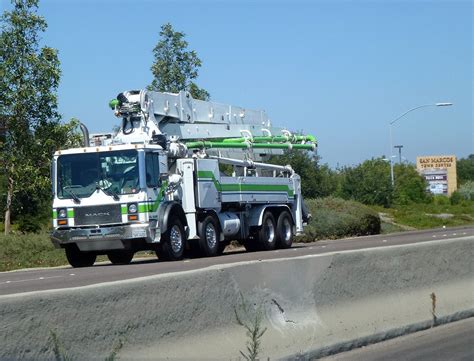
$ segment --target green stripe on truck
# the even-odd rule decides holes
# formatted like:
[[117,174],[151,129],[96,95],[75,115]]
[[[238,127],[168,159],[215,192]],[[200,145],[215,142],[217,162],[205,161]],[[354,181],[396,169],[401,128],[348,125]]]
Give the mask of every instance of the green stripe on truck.
[[[67,210],[67,218],[74,218],[74,211],[72,208],[71,210]],[[52,217],[53,219],[57,219],[58,218],[58,214],[57,209],[53,209],[52,213]]]
[[163,200],[165,197],[165,193],[167,186],[168,188],[168,183],[167,181],[163,181],[163,182],[158,193],[158,197],[154,201],[152,200],[147,202],[143,202],[138,204],[138,212],[141,213],[152,212],[156,212],[160,204]]
[[265,191],[272,192],[279,191],[288,193],[289,198],[294,196],[294,191],[287,185],[278,185],[256,184],[223,184],[217,181],[212,171],[198,171],[198,179],[206,179],[210,178],[218,191],[225,192],[256,191]]

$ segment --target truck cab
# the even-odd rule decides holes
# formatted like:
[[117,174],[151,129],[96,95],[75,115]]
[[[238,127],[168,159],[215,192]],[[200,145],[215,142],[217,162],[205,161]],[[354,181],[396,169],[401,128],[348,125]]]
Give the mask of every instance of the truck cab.
[[56,152],[53,159],[53,231],[51,238],[54,246],[65,248],[68,256],[84,254],[98,254],[102,251],[114,255],[123,255],[124,262],[137,250],[152,249],[151,245],[160,239],[156,235],[157,208],[164,197],[164,189],[167,183],[168,168],[167,155],[159,145],[149,145],[121,145],[77,148]]

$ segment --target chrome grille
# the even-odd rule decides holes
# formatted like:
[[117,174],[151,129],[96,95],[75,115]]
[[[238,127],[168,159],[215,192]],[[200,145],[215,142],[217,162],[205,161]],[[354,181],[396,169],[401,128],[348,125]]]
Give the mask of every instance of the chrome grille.
[[74,208],[74,220],[76,226],[87,225],[94,225],[105,224],[122,223],[121,208],[120,204],[115,204],[111,205],[92,206],[78,207]]

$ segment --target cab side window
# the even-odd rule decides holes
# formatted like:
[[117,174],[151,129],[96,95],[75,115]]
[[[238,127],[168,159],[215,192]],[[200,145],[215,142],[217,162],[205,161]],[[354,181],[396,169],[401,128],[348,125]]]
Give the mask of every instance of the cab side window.
[[156,187],[160,185],[159,172],[159,157],[158,153],[153,153],[149,152],[151,153],[146,153],[145,157],[146,169],[146,179],[147,187]]

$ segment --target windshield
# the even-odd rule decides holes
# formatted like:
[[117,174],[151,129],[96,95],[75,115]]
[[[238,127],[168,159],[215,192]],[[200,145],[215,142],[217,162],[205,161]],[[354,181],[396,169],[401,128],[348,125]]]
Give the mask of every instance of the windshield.
[[59,199],[84,198],[91,196],[94,191],[101,189],[108,195],[126,194],[137,193],[139,189],[138,164],[137,150],[125,150],[121,151],[104,152],[64,155],[58,157],[58,195]]

